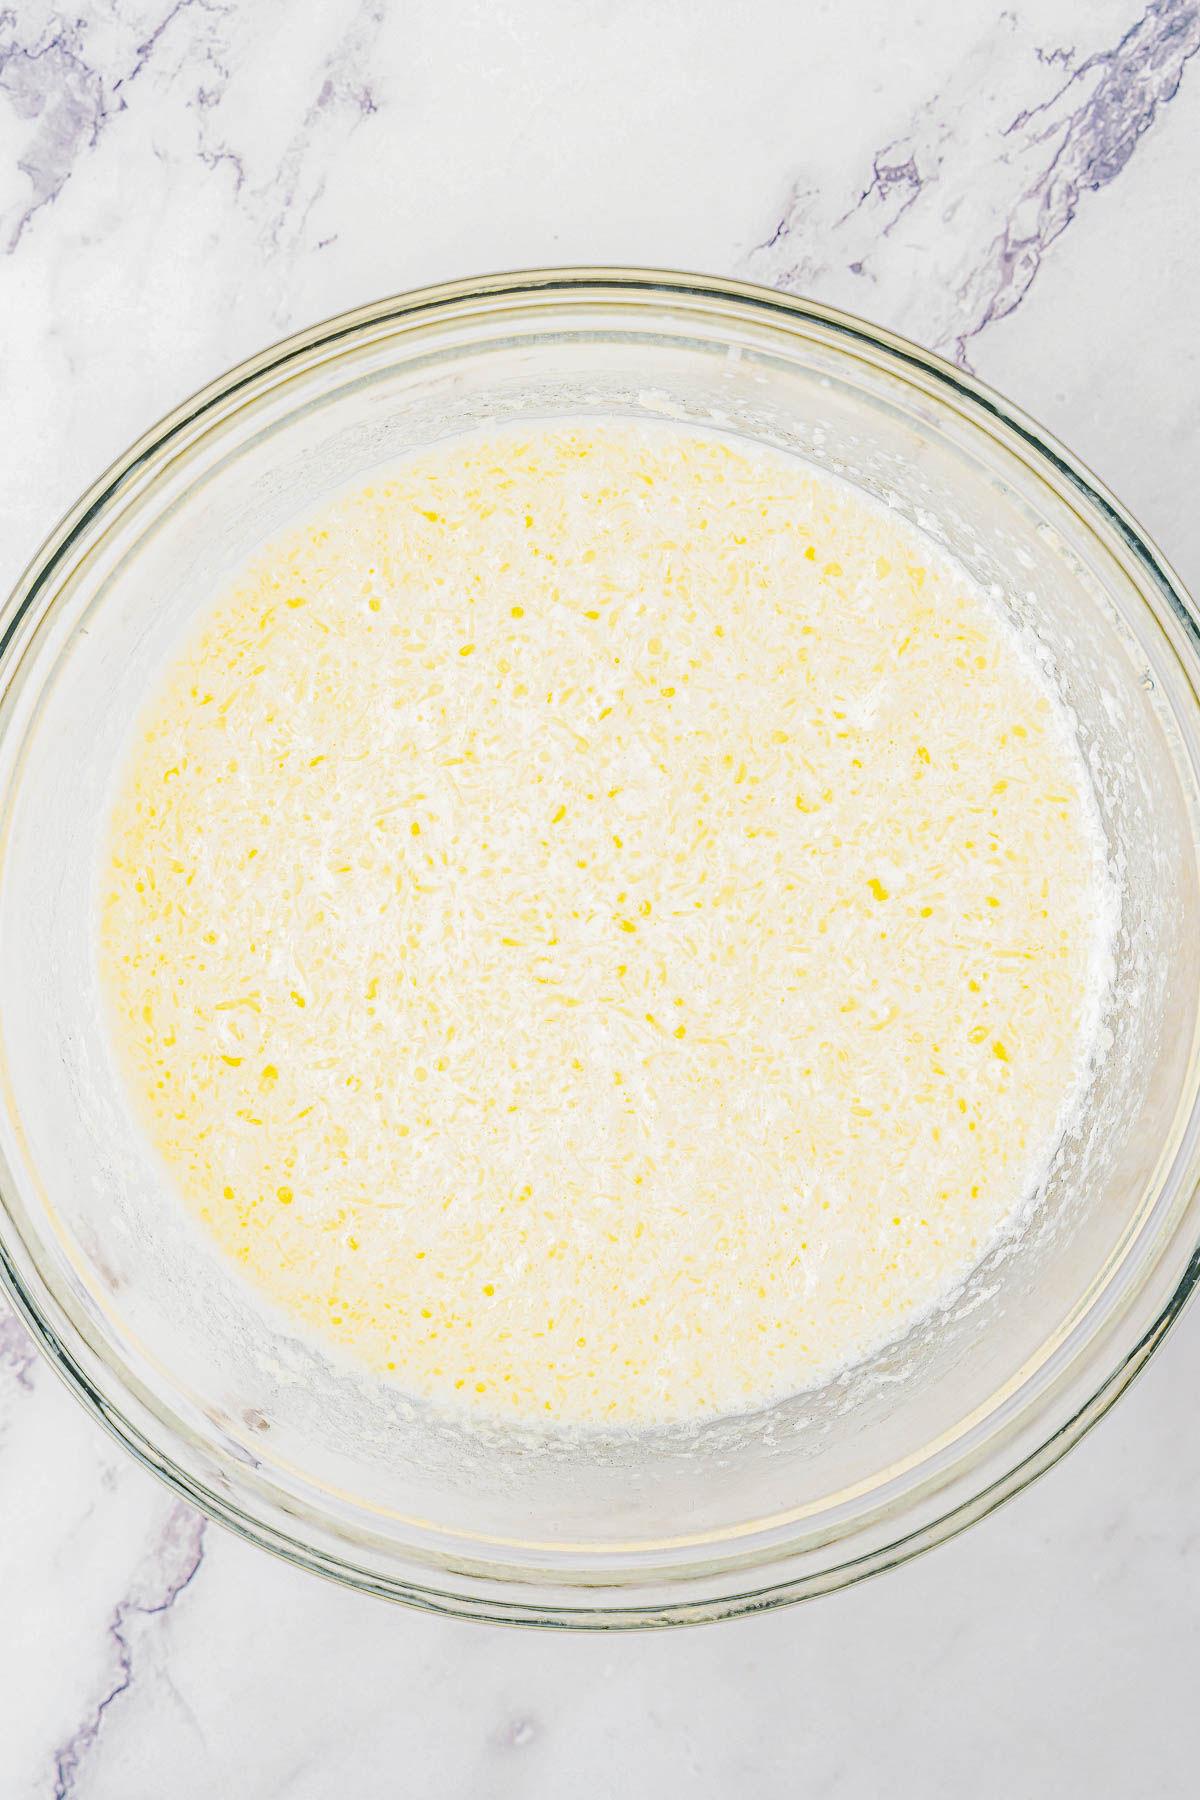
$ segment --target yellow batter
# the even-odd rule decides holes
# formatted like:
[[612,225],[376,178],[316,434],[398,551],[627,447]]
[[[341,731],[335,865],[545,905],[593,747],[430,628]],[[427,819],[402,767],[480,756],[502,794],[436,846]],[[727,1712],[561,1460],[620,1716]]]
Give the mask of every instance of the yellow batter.
[[792,461],[679,429],[582,422],[461,439],[390,470],[275,543],[234,582],[174,664],[141,723],[115,804],[101,883],[101,958],[116,1044],[143,1122],[189,1203],[251,1281],[305,1325],[431,1399],[562,1421],[653,1421],[748,1408],[817,1380],[891,1337],[962,1278],[1030,1190],[1082,1075],[1102,941],[1097,852],[1074,751],[1033,668],[962,576],[913,531]]

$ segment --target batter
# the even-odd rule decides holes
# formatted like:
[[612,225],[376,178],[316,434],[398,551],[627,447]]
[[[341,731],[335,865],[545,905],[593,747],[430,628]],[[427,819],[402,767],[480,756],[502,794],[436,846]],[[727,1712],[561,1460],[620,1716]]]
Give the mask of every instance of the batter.
[[229,588],[178,657],[140,724],[116,797],[101,876],[100,952],[116,1047],[141,1119],[187,1202],[251,1282],[301,1324],[422,1396],[509,1416],[636,1424],[746,1409],[818,1381],[899,1333],[956,1285],[1013,1218],[1051,1155],[1088,1063],[1105,951],[1099,848],[1077,751],[1034,665],[963,574],[912,529],[795,461],[682,429],[589,421],[464,437],[396,466],[274,543]]

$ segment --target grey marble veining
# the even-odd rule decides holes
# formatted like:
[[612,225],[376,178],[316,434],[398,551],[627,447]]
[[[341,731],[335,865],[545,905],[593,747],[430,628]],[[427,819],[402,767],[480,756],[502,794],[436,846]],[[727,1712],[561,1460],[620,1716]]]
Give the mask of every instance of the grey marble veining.
[[748,258],[748,273],[765,283],[801,293],[818,291],[850,309],[884,317],[891,326],[967,366],[973,339],[1018,307],[1035,280],[1043,258],[1072,221],[1082,198],[1116,180],[1161,110],[1175,96],[1187,65],[1200,47],[1200,8],[1186,0],[1157,0],[1108,47],[1078,59],[1072,48],[1034,49],[1033,95],[994,81],[994,68],[1004,61],[1016,19],[1006,12],[963,62],[952,83],[922,102],[905,134],[871,154],[867,179],[851,198],[798,184],[774,233]]
[[136,1628],[165,1615],[199,1572],[203,1560],[206,1523],[186,1502],[175,1502],[167,1511],[160,1534],[138,1566],[133,1581],[117,1602],[108,1629],[107,1661],[112,1665],[110,1683],[95,1706],[54,1751],[54,1800],[71,1800],[88,1756],[100,1736],[109,1707],[131,1688],[135,1677]]
[[[897,8],[876,0],[765,0],[735,8],[716,0],[507,0],[175,0],[25,0],[0,11],[0,575],[9,581],[82,486],[141,429],[201,382],[284,332],[386,291],[490,268],[621,260],[739,274],[850,307],[971,365],[1057,429],[1135,503],[1193,579],[1200,575],[1192,490],[1200,455],[1194,184],[1200,141],[1200,4],[1054,0],[999,9],[971,0]],[[1200,1315],[1190,1314],[1136,1390],[1068,1462],[996,1518],[897,1575],[795,1612],[656,1639],[552,1640],[419,1617],[319,1584],[210,1528],[121,1453],[70,1400],[11,1315],[0,1314],[0,1800],[322,1799],[341,1793],[519,1796],[835,1796],[1190,1796],[1195,1786],[1184,1732],[1200,1640],[1200,1443],[1189,1422]]]
[[0,1303],[0,1368],[4,1369],[18,1388],[31,1393],[34,1385],[33,1370],[38,1356],[31,1337],[15,1314],[7,1306]]

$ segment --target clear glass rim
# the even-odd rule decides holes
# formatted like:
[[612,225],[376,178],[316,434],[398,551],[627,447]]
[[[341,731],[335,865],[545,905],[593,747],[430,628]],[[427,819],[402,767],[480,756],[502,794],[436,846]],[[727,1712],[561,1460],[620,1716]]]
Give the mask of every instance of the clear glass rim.
[[[816,326],[833,339],[937,393],[976,426],[995,423],[1029,468],[1089,523],[1105,526],[1176,622],[1190,655],[1193,687],[1200,663],[1200,623],[1176,575],[1125,509],[1075,457],[1022,411],[952,364],[890,332],[818,303],[726,279],[645,269],[565,268],[503,274],[427,288],[365,305],[296,334],[242,363],[205,387],[151,428],[89,488],[39,550],[0,613],[0,689],[5,684],[10,648],[57,578],[85,546],[103,536],[106,515],[138,477],[164,463],[193,427],[257,398],[297,365],[399,323],[486,313],[497,301],[555,304],[556,297],[714,303],[731,315],[766,319],[778,328]],[[147,1468],[208,1516],[285,1560],[353,1587],[440,1613],[515,1624],[586,1629],[641,1628],[731,1617],[816,1596],[898,1565],[963,1530],[1044,1473],[1098,1421],[1154,1353],[1200,1279],[1200,1243],[1193,1243],[1182,1273],[1129,1349],[1082,1404],[1037,1447],[975,1492],[888,1543],[825,1567],[743,1586],[746,1576],[770,1577],[770,1563],[727,1571],[742,1578],[736,1591],[700,1597],[686,1593],[686,1582],[660,1584],[660,1596],[645,1604],[622,1601],[620,1582],[562,1583],[556,1590],[454,1570],[452,1587],[380,1573],[337,1551],[308,1543],[203,1484],[152,1441],[87,1365],[97,1359],[26,1254],[15,1254],[0,1231],[0,1279],[43,1354],[85,1407]],[[1182,1186],[1190,1203],[1200,1177],[1194,1152]],[[595,1600],[563,1600],[563,1592],[595,1594]],[[11,1208],[0,1192],[0,1209],[11,1226]]]

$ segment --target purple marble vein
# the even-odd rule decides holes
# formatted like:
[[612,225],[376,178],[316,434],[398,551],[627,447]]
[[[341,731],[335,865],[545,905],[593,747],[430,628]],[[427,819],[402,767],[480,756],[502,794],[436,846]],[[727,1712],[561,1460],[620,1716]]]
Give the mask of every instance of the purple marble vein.
[[378,39],[388,17],[384,0],[363,0],[327,11],[327,39],[316,55],[281,151],[253,168],[254,125],[235,95],[226,101],[252,11],[240,0],[176,0],[135,18],[113,11],[52,12],[48,23],[36,24],[23,7],[0,7],[0,116],[7,108],[20,146],[9,170],[0,169],[0,252],[14,253],[39,215],[54,204],[88,157],[107,150],[112,124],[123,114],[131,115],[116,153],[124,164],[154,154],[155,122],[186,122],[194,141],[184,155],[231,178],[234,202],[246,212],[266,254],[307,247],[303,229],[346,140],[379,109],[371,79],[379,66]]
[[21,42],[16,35],[19,28],[17,13],[7,9],[0,13],[0,30],[11,34],[6,42],[0,42],[0,88],[17,117],[31,126],[24,147],[17,159],[18,170],[28,178],[31,193],[9,226],[7,251],[14,251],[33,216],[57,197],[82,151],[96,143],[109,111],[102,80],[81,55],[81,35],[77,27],[64,22],[38,42]]
[[[377,60],[377,41],[387,18],[383,0],[362,0],[357,9],[346,8],[346,24],[319,72],[320,87],[288,144],[275,174],[254,198],[264,221],[265,248],[271,253],[300,246],[309,217],[325,193],[328,172],[336,166],[338,150],[347,137],[379,110],[371,83],[371,68]],[[336,241],[336,232],[321,238],[314,248],[324,248]]]
[[167,1614],[198,1573],[203,1560],[205,1521],[185,1502],[176,1502],[170,1509],[159,1538],[137,1570],[130,1590],[117,1604],[108,1630],[113,1667],[110,1685],[98,1703],[54,1755],[54,1800],[73,1800],[82,1765],[101,1737],[111,1706],[135,1684],[137,1672],[133,1634],[136,1627]]
[[[789,291],[806,292],[867,313],[969,365],[970,343],[991,324],[1011,313],[1030,289],[1046,253],[1075,217],[1082,197],[1115,181],[1162,110],[1177,93],[1187,65],[1200,49],[1200,4],[1195,0],[1155,0],[1114,45],[1077,62],[1072,51],[1023,50],[1012,41],[1011,15],[1001,15],[991,33],[966,56],[953,82],[917,111],[907,132],[874,154],[868,177],[846,202],[832,206],[819,186],[797,184],[774,232],[748,258],[748,273]],[[1023,89],[1039,96],[1018,110],[1010,97]]]
[[965,324],[955,347],[964,361],[967,341],[1017,306],[1035,278],[1044,253],[1073,220],[1082,193],[1102,189],[1121,173],[1159,111],[1178,91],[1186,63],[1200,50],[1200,6],[1175,0],[1157,0],[1111,52],[1086,59],[1051,101],[1019,115],[1007,129],[1052,152],[1045,173],[1024,193],[1014,215],[990,246],[984,262],[961,294]]
[[24,1325],[4,1301],[0,1299],[0,1369],[8,1371],[21,1389],[31,1392],[34,1387],[33,1370],[37,1360],[37,1353],[33,1341]]
[[[14,252],[35,216],[56,200],[86,154],[94,150],[113,121],[129,107],[129,89],[152,61],[160,57],[166,33],[189,13],[219,25],[231,13],[231,0],[173,0],[149,31],[125,23],[116,12],[110,21],[94,14],[67,12],[53,14],[48,24],[35,33],[24,8],[0,8],[0,94],[26,130],[15,164],[27,187],[4,212],[5,251]],[[205,51],[196,31],[187,32],[184,59]],[[92,48],[91,38],[107,24],[103,54]]]

